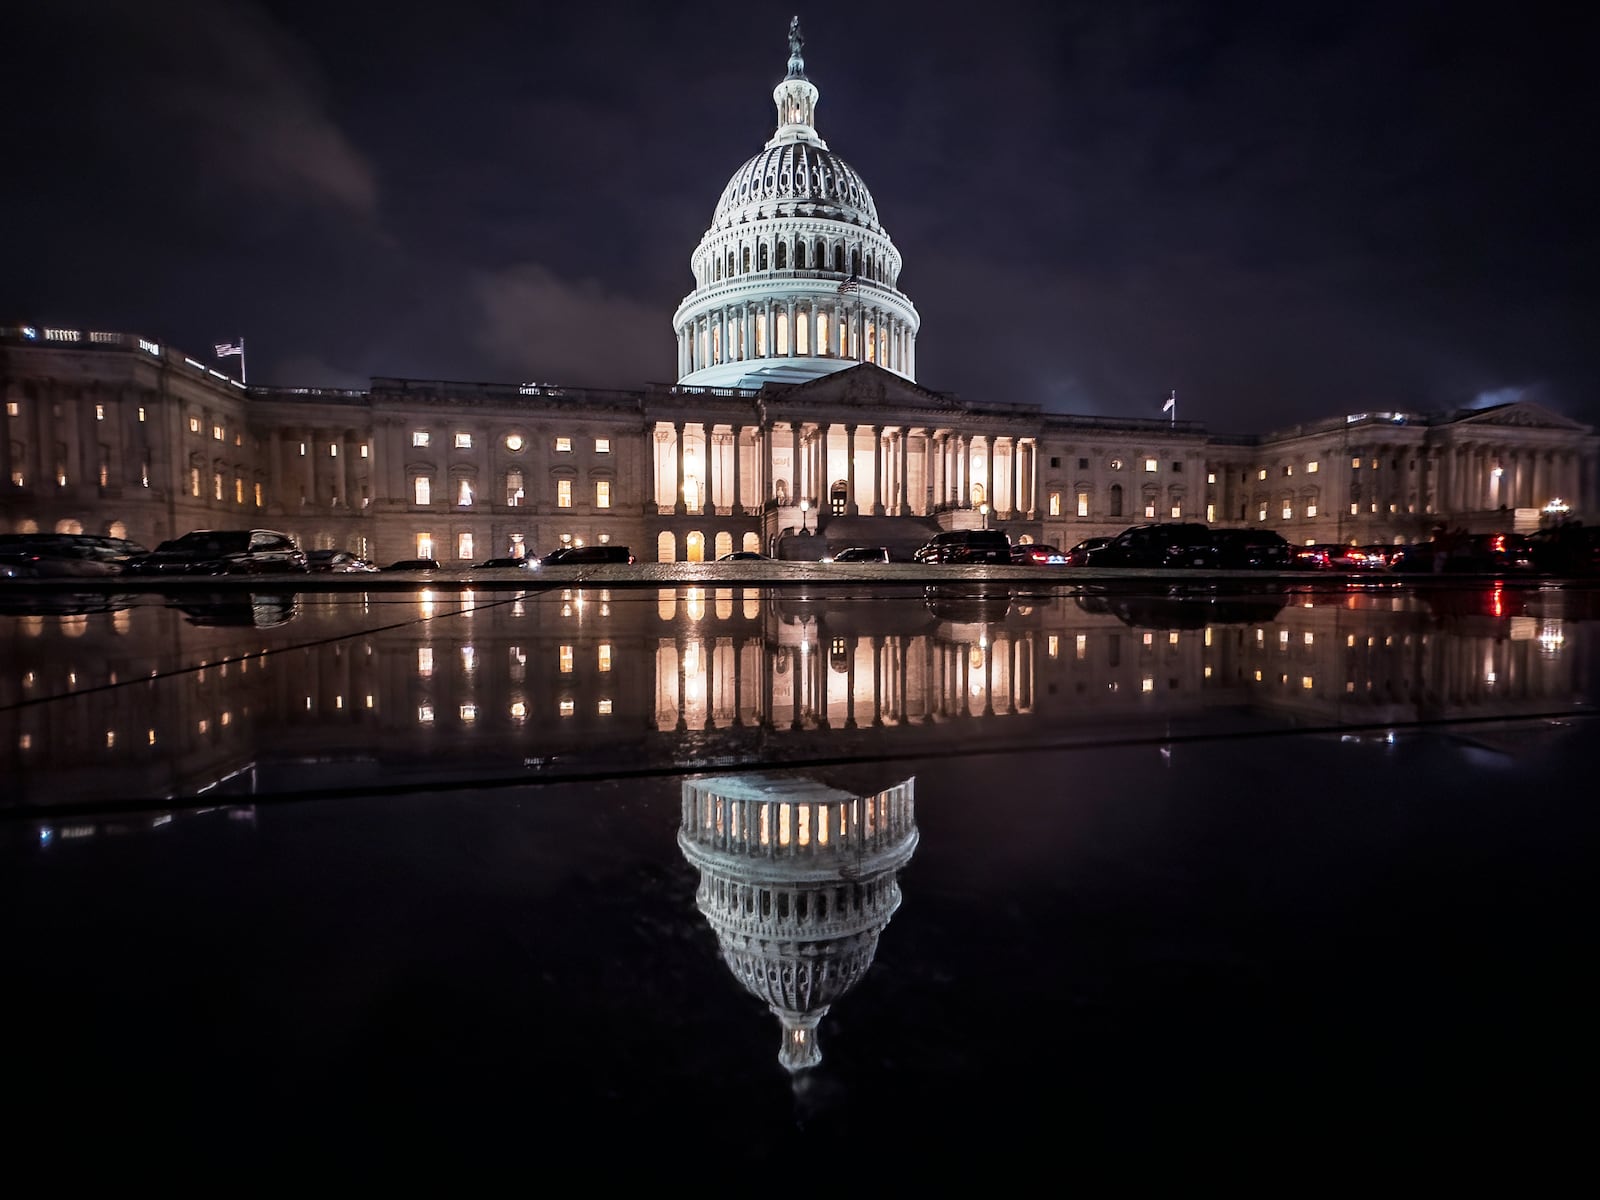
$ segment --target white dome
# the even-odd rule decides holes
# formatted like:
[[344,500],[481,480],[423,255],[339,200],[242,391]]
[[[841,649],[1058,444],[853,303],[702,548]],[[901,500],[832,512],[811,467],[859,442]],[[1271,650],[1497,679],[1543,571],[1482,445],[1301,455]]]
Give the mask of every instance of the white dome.
[[711,224],[712,231],[770,216],[814,216],[845,221],[882,233],[873,199],[860,175],[836,153],[806,142],[793,141],[763,149],[733,173],[718,202]]

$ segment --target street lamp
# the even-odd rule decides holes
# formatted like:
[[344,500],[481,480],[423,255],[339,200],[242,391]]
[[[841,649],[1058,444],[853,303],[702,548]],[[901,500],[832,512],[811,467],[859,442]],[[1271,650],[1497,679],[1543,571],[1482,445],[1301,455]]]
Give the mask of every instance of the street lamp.
[[982,528],[986,531],[988,522],[989,506],[986,502],[980,505],[980,511],[982,518]]
[[807,525],[807,514],[809,507],[809,501],[806,499],[801,499],[799,505],[802,516],[802,533],[808,532]]

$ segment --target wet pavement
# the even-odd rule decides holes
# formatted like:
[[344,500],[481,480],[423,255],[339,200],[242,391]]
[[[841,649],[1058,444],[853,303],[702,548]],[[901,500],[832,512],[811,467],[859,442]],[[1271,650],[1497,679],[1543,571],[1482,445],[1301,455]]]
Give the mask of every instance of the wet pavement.
[[941,572],[938,584],[882,572],[775,582],[604,577],[297,592],[270,586],[0,595],[0,869],[8,885],[12,1086],[28,1111],[13,1131],[39,1153],[165,1145],[190,1163],[512,1166],[599,1143],[661,1170],[782,1164],[813,1154],[840,1169],[915,1178],[960,1167],[1002,1175],[1045,1160],[1133,1174],[1207,1162],[1293,1170],[1374,1163],[1466,1178],[1538,1137],[1550,1168],[1587,1127],[1568,1098],[1592,1067],[1588,971],[1600,590],[1561,582],[1099,578]]

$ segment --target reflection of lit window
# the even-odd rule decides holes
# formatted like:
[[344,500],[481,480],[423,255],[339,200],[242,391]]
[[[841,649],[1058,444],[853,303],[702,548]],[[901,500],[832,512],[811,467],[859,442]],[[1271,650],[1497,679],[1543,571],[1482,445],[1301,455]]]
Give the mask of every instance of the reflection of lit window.
[[1057,658],[1059,653],[1059,639],[1058,635],[1049,635],[1048,640],[1048,656],[1051,658]]
[[418,647],[418,665],[417,674],[424,677],[431,676],[433,665],[433,651],[431,647]]
[[527,711],[526,702],[519,700],[512,703],[510,707],[510,714],[514,720],[521,722],[526,719]]
[[561,673],[572,673],[574,657],[572,645],[560,645],[559,650],[559,669]]
[[417,711],[417,719],[419,723],[431,723],[433,720],[433,709],[431,705],[420,705]]
[[572,508],[572,481],[564,479],[557,482],[557,503],[560,508]]
[[428,431],[415,430],[412,435],[412,447],[428,447],[431,442],[431,435]]
[[602,698],[597,703],[597,714],[603,716],[611,715],[612,711],[612,701],[608,698]]
[[571,699],[562,699],[559,703],[559,715],[564,718],[573,716],[575,709],[575,702]]
[[611,671],[612,651],[611,643],[601,643],[598,648],[598,671],[607,672]]
[[462,722],[473,722],[476,718],[476,706],[473,704],[463,704],[459,706],[459,716]]

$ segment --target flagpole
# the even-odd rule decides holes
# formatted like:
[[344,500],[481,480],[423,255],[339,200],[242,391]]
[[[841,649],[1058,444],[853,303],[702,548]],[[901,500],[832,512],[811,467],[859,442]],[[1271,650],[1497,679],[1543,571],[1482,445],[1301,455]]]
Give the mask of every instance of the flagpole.
[[239,340],[239,353],[241,360],[241,376],[240,381],[242,386],[246,385],[247,381],[246,376],[245,341],[242,335]]
[[1176,418],[1176,394],[1174,389],[1170,394],[1168,406],[1171,412],[1170,425],[1175,428]]

